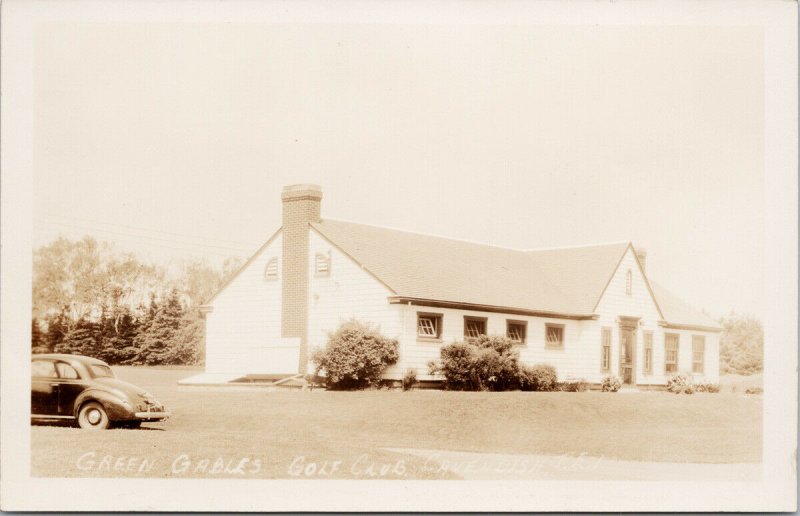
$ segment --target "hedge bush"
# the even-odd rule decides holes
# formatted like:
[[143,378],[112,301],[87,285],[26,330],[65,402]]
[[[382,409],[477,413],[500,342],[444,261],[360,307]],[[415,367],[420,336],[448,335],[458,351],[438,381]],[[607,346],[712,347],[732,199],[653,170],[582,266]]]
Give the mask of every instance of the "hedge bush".
[[399,345],[397,340],[384,337],[372,326],[353,319],[342,324],[335,332],[331,333],[325,349],[316,349],[312,355],[312,360],[316,365],[316,375],[324,375],[326,388],[334,390],[360,389],[378,385],[382,374],[387,367],[395,364],[399,357]]
[[583,379],[568,379],[559,384],[559,390],[566,392],[582,392],[587,391],[589,386],[587,382]]
[[445,376],[444,384],[447,389],[456,390],[491,390],[498,391],[516,388],[519,384],[519,374],[518,353],[513,349],[514,343],[503,336],[482,336],[469,342],[456,342],[442,347],[440,353],[440,362],[429,364],[432,373],[439,373]]
[[520,389],[524,391],[552,391],[556,389],[557,385],[557,375],[555,367],[547,364],[537,364],[532,366],[520,365],[518,376]]

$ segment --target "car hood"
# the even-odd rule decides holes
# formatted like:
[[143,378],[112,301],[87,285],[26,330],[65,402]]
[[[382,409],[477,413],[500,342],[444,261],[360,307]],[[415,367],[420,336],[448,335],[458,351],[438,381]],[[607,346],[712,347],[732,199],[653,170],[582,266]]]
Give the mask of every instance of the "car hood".
[[140,395],[144,396],[148,393],[143,389],[130,383],[115,378],[105,377],[101,377],[93,379],[98,385],[119,391],[131,396]]

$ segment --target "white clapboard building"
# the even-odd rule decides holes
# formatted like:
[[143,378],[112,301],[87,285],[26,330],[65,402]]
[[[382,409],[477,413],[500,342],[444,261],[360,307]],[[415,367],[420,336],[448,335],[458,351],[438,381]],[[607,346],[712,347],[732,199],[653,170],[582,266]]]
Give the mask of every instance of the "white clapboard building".
[[542,250],[518,250],[361,224],[321,218],[322,191],[316,184],[286,186],[282,194],[283,224],[203,308],[206,320],[206,372],[186,383],[222,383],[243,378],[281,378],[314,372],[309,350],[325,345],[329,333],[351,317],[377,325],[385,336],[399,339],[400,359],[384,376],[399,380],[408,369],[415,369],[419,380],[438,380],[428,372],[428,363],[439,358],[441,345],[480,334],[505,335],[517,341],[521,362],[555,365],[560,379],[581,378],[594,384],[611,374],[634,386],[663,385],[673,373],[691,373],[697,381],[718,382],[720,325],[657,285],[646,274],[645,253],[628,242]]

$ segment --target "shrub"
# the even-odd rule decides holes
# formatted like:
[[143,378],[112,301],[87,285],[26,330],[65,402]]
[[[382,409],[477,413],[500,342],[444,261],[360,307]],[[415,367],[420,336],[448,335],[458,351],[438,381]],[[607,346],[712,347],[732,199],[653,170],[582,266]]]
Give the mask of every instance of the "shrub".
[[667,382],[667,391],[679,394],[683,393],[690,394],[694,394],[694,387],[690,378],[682,374],[677,374],[669,378]]
[[566,392],[582,392],[588,390],[588,383],[583,379],[568,379],[563,382],[559,384],[559,390]]
[[601,390],[604,392],[617,392],[621,388],[622,382],[618,377],[609,375],[604,378],[601,385]]
[[405,373],[402,382],[402,386],[403,390],[409,390],[415,386],[417,382],[416,370],[412,369],[408,369]]
[[336,390],[359,389],[378,385],[383,372],[387,367],[396,363],[399,357],[398,340],[385,338],[373,326],[354,320],[343,323],[334,333],[330,333],[326,348],[313,351],[312,359],[316,366],[316,374],[324,373],[326,388]]
[[700,383],[695,385],[696,392],[701,392],[716,393],[720,392],[720,388],[719,384],[705,383]]
[[440,363],[429,364],[430,371],[444,374],[446,388],[456,390],[505,390],[516,387],[518,383],[518,355],[513,349],[513,343],[505,337],[495,336],[483,336],[471,342],[456,342],[442,347],[440,353]]
[[554,391],[557,385],[557,375],[556,370],[553,366],[546,364],[537,364],[532,366],[520,365],[518,375],[520,389],[524,391]]

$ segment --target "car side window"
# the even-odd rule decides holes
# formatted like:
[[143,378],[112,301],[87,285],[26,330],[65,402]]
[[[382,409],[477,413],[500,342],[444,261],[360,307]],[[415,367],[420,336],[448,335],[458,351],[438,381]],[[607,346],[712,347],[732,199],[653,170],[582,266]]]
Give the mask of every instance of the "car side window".
[[67,364],[59,361],[56,365],[59,377],[63,379],[78,379],[79,376],[76,370],[71,366]]
[[58,378],[58,376],[53,362],[46,360],[33,360],[31,366],[32,377]]

